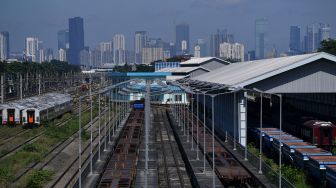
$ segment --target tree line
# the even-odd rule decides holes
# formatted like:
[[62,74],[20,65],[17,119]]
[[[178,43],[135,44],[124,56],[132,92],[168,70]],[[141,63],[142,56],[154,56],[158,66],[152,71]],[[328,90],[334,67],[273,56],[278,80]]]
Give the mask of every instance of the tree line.
[[81,70],[79,66],[70,64],[69,63],[56,60],[52,60],[51,62],[44,62],[40,63],[32,62],[14,62],[12,63],[0,62],[0,72],[1,74],[6,73],[4,74],[25,73],[43,73],[41,74],[50,73],[48,74],[53,73],[53,74],[58,73],[58,74],[74,72],[80,72]]

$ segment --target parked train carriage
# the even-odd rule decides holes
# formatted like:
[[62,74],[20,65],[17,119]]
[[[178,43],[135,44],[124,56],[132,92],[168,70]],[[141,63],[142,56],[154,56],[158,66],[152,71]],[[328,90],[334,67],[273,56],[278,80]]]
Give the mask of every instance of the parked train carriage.
[[[295,149],[306,148],[316,148],[316,146],[314,146],[307,142],[299,141],[300,142],[294,141],[295,142],[289,141],[282,141],[282,149],[283,155],[285,160],[293,164],[295,160]],[[275,148],[279,149],[279,143],[274,142],[273,145]],[[278,151],[277,149],[276,151]]]
[[310,156],[309,159],[308,166],[307,164],[309,174],[317,184],[322,185],[320,184],[324,185],[324,181],[326,176],[326,166],[329,165],[336,165],[336,156]]
[[64,114],[72,110],[71,102],[71,98],[65,98],[61,99],[57,99],[56,103],[53,99],[51,102],[41,103],[43,104],[38,104],[33,108],[28,108],[23,111],[22,116],[23,124],[26,125],[38,125],[42,123],[40,122],[51,120]]
[[316,120],[309,120],[305,122],[301,128],[301,137],[305,140],[319,146],[331,146],[336,140],[336,127],[333,123],[329,122],[322,121]]
[[3,105],[2,116],[2,125],[16,125],[21,124],[21,123],[20,119],[23,108],[22,106],[14,105],[5,105],[4,107]]
[[295,165],[300,168],[303,169],[307,167],[307,163],[308,163],[310,155],[311,156],[332,156],[332,153],[329,152],[323,149],[319,148],[299,148],[295,149],[294,157]]
[[326,172],[326,187],[331,188],[335,188],[336,186],[336,165],[327,165]]

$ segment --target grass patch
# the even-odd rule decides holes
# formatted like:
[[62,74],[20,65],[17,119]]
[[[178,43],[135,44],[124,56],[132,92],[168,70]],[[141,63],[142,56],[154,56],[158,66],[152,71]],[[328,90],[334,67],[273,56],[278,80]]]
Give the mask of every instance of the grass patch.
[[44,186],[45,184],[51,180],[53,175],[54,175],[54,172],[45,170],[35,170],[37,171],[33,171],[27,178],[27,180],[26,187],[33,188],[40,188]]
[[[282,171],[282,175],[291,183],[296,187],[303,188],[309,188],[312,186],[307,183],[308,180],[306,176],[303,171],[303,170],[297,168],[290,165],[283,164],[281,169]],[[266,156],[262,153],[262,160],[269,166],[270,166],[273,171],[269,171],[266,175],[270,180],[274,181],[278,181],[278,176],[277,172],[279,171],[279,165],[271,159]],[[252,143],[248,143],[248,150],[253,154],[256,156],[259,156],[260,152]]]
[[[43,127],[46,131],[38,140],[31,144],[26,144],[23,148],[13,155],[4,159],[0,161],[0,187],[7,187],[13,183],[13,177],[23,168],[34,162],[40,162],[47,153],[57,144],[61,141],[68,139],[71,135],[78,131],[78,115],[72,115],[72,119],[64,125],[60,127],[52,126],[55,125],[52,121],[48,123]],[[28,181],[23,180],[23,184],[22,187],[41,187],[45,183],[49,181],[52,176],[50,173],[52,172],[38,171],[29,174],[29,178],[26,177],[22,179],[28,179]],[[82,114],[82,118],[81,121],[83,126],[90,122],[90,110]],[[90,134],[86,131],[82,130],[82,135],[83,140],[87,140],[90,138]],[[98,109],[96,106],[93,110],[93,117],[96,117],[98,114]],[[104,117],[102,117],[100,122],[104,123]],[[41,179],[37,178],[40,174]],[[34,130],[30,132],[36,132]],[[60,119],[55,119],[58,121]]]

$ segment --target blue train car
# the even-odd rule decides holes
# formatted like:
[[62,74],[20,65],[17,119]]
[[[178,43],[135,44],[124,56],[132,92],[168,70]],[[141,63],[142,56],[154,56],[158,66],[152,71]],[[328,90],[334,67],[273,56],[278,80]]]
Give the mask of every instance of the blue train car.
[[336,165],[328,165],[326,169],[326,187],[331,188],[335,188],[336,186]]
[[140,103],[134,103],[133,106],[134,109],[144,109],[144,104]]
[[325,182],[324,181],[326,177],[326,169],[327,165],[336,165],[336,156],[310,156],[309,159],[308,165],[307,165],[309,173],[314,180],[314,182],[318,182],[320,184],[324,185]]
[[306,167],[310,156],[332,156],[332,153],[329,152],[320,148],[298,148],[296,149],[295,150],[294,157],[295,165],[302,169]]

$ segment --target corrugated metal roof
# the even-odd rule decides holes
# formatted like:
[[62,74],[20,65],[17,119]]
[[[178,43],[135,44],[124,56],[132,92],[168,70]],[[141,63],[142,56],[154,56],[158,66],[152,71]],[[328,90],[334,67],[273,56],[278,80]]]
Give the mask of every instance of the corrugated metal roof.
[[192,58],[186,61],[179,63],[182,65],[198,64],[198,65],[205,62],[210,60],[215,59],[218,61],[229,63],[229,62],[226,61],[215,57],[207,57],[195,58],[196,57]]
[[238,86],[242,87],[281,73],[295,68],[312,62],[322,58],[328,59],[336,62],[336,57],[332,55],[322,52],[316,53],[300,55],[284,57],[252,61],[236,63],[231,64],[210,72],[211,73],[206,73],[196,77],[191,78],[194,80],[216,83],[232,86]]
[[50,93],[39,96],[36,96],[15,101],[3,104],[0,105],[0,109],[11,108],[16,108],[20,110],[22,110],[28,108],[34,108],[39,110],[43,110],[49,108],[68,102],[72,100],[71,96],[68,94],[53,93]]
[[210,71],[202,67],[176,67],[174,68],[165,68],[158,71],[159,72],[165,72],[180,73],[189,73],[193,71],[198,69],[202,69],[208,72]]

